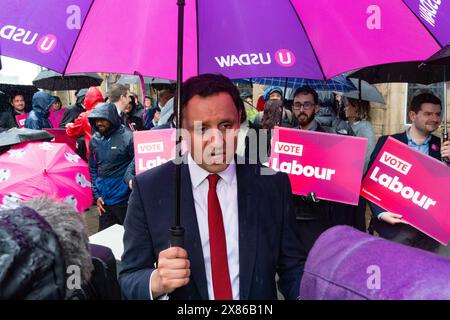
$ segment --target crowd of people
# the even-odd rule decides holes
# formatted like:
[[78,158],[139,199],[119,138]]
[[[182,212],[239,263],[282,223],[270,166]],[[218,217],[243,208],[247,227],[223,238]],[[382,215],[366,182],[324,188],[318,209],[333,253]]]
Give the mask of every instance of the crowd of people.
[[[363,172],[370,167],[388,136],[382,136],[376,144],[374,130],[370,120],[370,102],[346,97],[345,93],[331,101],[320,101],[318,92],[309,87],[296,88],[291,103],[284,99],[283,89],[276,87],[267,88],[262,97],[263,107],[253,104],[252,93],[246,90],[241,91],[225,76],[206,74],[189,79],[183,84],[181,101],[182,127],[189,135],[190,143],[181,168],[183,197],[181,213],[186,232],[185,248],[168,246],[168,229],[173,225],[175,165],[170,162],[135,176],[133,131],[176,128],[173,88],[159,90],[155,104],[150,96],[145,96],[142,105],[127,85],[117,83],[111,86],[106,100],[99,88],[94,87],[78,90],[75,105],[63,109],[59,98],[44,92],[34,93],[31,112],[27,115],[24,126],[31,129],[55,128],[55,119],[61,119],[58,126],[66,131],[67,135],[77,140],[77,153],[88,163],[99,220],[99,232],[115,224],[125,225],[124,247],[119,280],[123,298],[130,299],[272,299],[277,298],[276,273],[279,279],[278,288],[286,299],[298,299],[300,283],[306,257],[316,241],[325,230],[337,225],[348,225],[363,232],[375,230],[382,238],[438,253],[439,243],[406,223],[400,214],[387,212],[373,203],[368,203],[373,214],[366,226],[366,202],[362,197],[357,206],[317,199],[313,191],[304,196],[293,195],[287,174],[260,175],[260,168],[269,161],[273,129],[278,126],[325,133],[357,136],[368,139]],[[408,110],[411,127],[393,137],[414,149],[442,161],[450,159],[450,143],[433,135],[441,123],[442,102],[431,93],[421,93],[413,98]],[[3,97],[0,126],[4,130],[19,126],[15,116],[25,113],[24,96],[16,95],[8,100]],[[87,284],[93,269],[89,262],[83,263],[86,273],[82,283]],[[52,284],[59,293],[55,296],[39,294],[31,297],[63,298],[68,294],[59,292],[58,285]],[[222,133],[206,138],[203,133],[210,129]],[[86,250],[87,243],[83,237],[79,244]],[[24,297],[11,292],[6,298]],[[0,233],[7,228],[0,223]],[[245,161],[236,161],[237,157],[249,159]],[[230,129],[234,135],[224,134]],[[62,113],[59,118],[51,114]]]

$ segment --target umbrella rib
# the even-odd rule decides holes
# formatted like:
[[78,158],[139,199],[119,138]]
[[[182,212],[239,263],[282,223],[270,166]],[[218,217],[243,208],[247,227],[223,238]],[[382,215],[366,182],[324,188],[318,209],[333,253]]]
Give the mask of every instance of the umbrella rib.
[[91,3],[88,10],[87,11],[86,16],[81,26],[80,31],[77,36],[71,49],[71,51],[69,56],[64,67],[64,69],[62,73],[64,75],[66,72],[66,70],[73,54],[73,52],[81,33],[83,29],[83,27],[85,23],[88,18],[89,13],[93,5],[95,0],[91,0]]
[[22,182],[32,179],[34,179],[43,173],[39,172],[36,172],[36,173],[25,178],[20,180],[21,181],[12,181],[9,183],[3,183],[2,188],[3,189],[12,188],[15,184],[20,183],[24,183]]
[[314,47],[308,35],[306,28],[305,28],[303,23],[299,16],[299,15],[293,4],[291,0],[288,0],[288,1],[294,12],[296,16],[298,21],[300,24],[302,28],[305,33],[307,39],[313,52],[315,58],[318,64],[323,77],[323,80],[327,80],[327,79],[323,70],[322,64],[321,63],[318,58],[318,56]]

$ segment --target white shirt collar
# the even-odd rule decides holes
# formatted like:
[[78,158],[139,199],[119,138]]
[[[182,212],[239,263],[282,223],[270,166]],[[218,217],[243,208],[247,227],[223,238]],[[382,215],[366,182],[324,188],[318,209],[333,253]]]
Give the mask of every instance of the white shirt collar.
[[[197,188],[211,173],[200,167],[193,159],[190,153],[188,155],[188,162],[190,175],[193,189]],[[236,166],[234,157],[231,162],[224,171],[217,173],[229,186],[235,181],[236,177]]]
[[119,116],[121,116],[121,112],[122,113],[116,104],[113,105],[115,106]]

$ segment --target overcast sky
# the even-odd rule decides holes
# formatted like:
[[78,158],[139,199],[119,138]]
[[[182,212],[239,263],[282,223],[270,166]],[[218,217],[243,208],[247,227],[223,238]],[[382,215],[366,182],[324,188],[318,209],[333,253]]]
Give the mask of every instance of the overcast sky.
[[1,59],[2,66],[2,70],[0,70],[0,83],[18,84],[22,84],[31,85],[33,80],[41,70],[41,67],[37,65],[22,61],[2,56]]

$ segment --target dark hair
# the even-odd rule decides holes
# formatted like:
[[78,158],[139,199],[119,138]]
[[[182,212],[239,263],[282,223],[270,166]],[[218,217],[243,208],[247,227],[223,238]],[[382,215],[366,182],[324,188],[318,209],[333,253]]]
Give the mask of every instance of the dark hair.
[[163,97],[167,99],[170,99],[174,94],[174,89],[171,87],[166,87],[164,88],[163,88],[158,91],[158,95],[159,97]]
[[146,99],[150,99],[148,100],[152,101],[152,98],[150,96],[146,95],[144,97],[144,101]]
[[223,92],[228,93],[231,97],[235,105],[238,112],[243,112],[243,104],[241,100],[239,92],[235,85],[226,77],[222,75],[216,74],[203,74],[198,76],[192,77],[183,83],[182,89],[181,100],[181,105],[182,111],[188,103],[194,96],[198,95],[202,97],[207,97]]
[[295,92],[294,93],[293,98],[294,100],[296,96],[300,94],[305,95],[309,94],[313,95],[315,105],[318,105],[319,103],[318,93],[315,90],[308,86],[302,86],[304,87],[297,88]]
[[130,111],[130,114],[134,112],[137,107],[136,98],[135,96],[131,95],[130,96],[130,101],[129,103],[131,106],[132,107]]
[[370,121],[370,104],[368,101],[350,98],[348,97],[346,98],[351,105],[356,108],[356,113],[357,115],[356,120],[366,120]]
[[266,102],[261,122],[261,127],[264,129],[273,129],[274,126],[279,125],[281,124],[282,116],[282,112],[283,102],[280,100],[269,100]]
[[55,100],[53,103],[57,103],[61,105],[62,107],[62,104],[61,99],[57,96],[53,96]]
[[435,104],[436,105],[440,105],[442,110],[442,104],[440,99],[436,96],[430,93],[422,93],[413,97],[413,98],[410,104],[408,111],[412,111],[417,114],[421,109],[422,105],[422,104],[427,103]]
[[122,95],[126,95],[127,93],[130,89],[129,85],[122,84],[118,83],[116,83],[112,85],[110,91],[109,98],[112,103],[114,103],[120,100],[120,98]]
[[19,93],[15,93],[11,95],[11,101],[10,99],[11,103],[12,103],[15,98],[15,97],[20,96],[25,100],[25,96],[23,94]]

